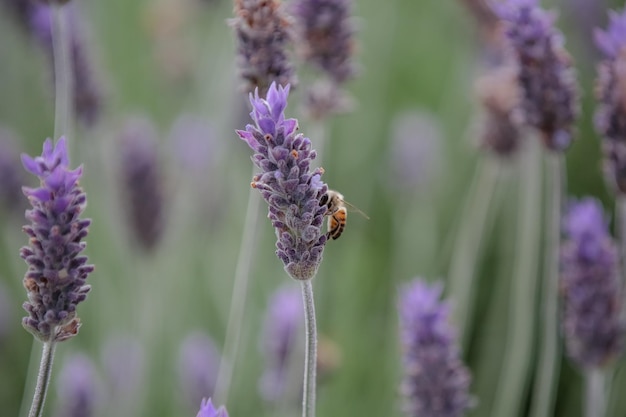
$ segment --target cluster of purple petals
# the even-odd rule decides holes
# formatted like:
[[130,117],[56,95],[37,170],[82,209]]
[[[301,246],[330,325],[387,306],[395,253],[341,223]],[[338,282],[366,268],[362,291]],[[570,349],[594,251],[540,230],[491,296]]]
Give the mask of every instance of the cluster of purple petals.
[[533,127],[539,131],[547,148],[554,151],[562,151],[569,147],[573,139],[573,130],[578,111],[577,79],[569,55],[565,50],[563,36],[554,26],[554,15],[539,8],[536,0],[507,0],[497,8],[500,17],[505,21],[506,35],[516,57],[519,84],[522,92],[520,109],[526,124]]
[[[86,126],[91,126],[95,124],[101,114],[101,90],[95,79],[91,61],[89,57],[88,48],[85,42],[83,31],[80,26],[81,21],[80,12],[74,3],[63,7],[69,32],[73,87],[73,104],[77,117]],[[28,13],[28,25],[33,35],[47,54],[51,64],[51,70],[54,71],[53,58],[52,28],[51,24],[52,7],[34,2]]]
[[139,340],[131,336],[115,336],[107,340],[104,345],[101,358],[105,380],[107,384],[108,403],[124,406],[137,403],[136,399],[139,391],[145,384],[145,352]]
[[330,78],[337,83],[344,83],[355,75],[355,66],[353,61],[354,43],[354,26],[351,20],[351,11],[352,5],[350,0],[296,0],[291,7],[291,11],[297,22],[296,27],[299,34],[299,46],[305,59],[312,64],[327,73]]
[[228,413],[226,409],[222,406],[217,409],[213,406],[211,399],[207,399],[202,400],[200,409],[196,417],[228,417]]
[[448,305],[440,300],[443,287],[439,284],[429,285],[420,279],[416,279],[401,289],[399,303],[400,328],[403,351],[403,366],[405,373],[401,388],[405,402],[404,411],[408,417],[460,417],[471,407],[472,401],[469,390],[471,378],[468,370],[461,361],[455,332],[449,321],[450,310]]
[[91,417],[96,415],[102,403],[103,395],[103,389],[95,366],[91,359],[84,355],[80,354],[74,354],[67,357],[61,369],[57,383],[58,405],[55,415],[59,417]]
[[182,390],[190,404],[195,407],[203,398],[212,396],[216,385],[220,362],[220,354],[213,341],[209,336],[202,332],[197,331],[190,334],[184,339],[180,348],[179,357],[179,379]]
[[42,341],[64,340],[77,335],[80,322],[76,314],[76,306],[86,298],[91,286],[86,284],[86,278],[94,269],[93,265],[88,265],[86,256],[80,255],[86,246],[84,239],[87,235],[90,220],[79,218],[87,204],[86,196],[78,182],[82,174],[82,166],[70,171],[65,138],[61,137],[54,147],[50,138],[44,142],[42,155],[34,158],[22,154],[22,161],[27,171],[39,177],[41,183],[39,188],[23,188],[24,192],[33,208],[26,212],[26,218],[31,223],[23,227],[24,232],[30,237],[28,246],[23,247],[20,254],[29,266],[24,279],[24,286],[27,290],[28,300],[23,306],[30,315],[22,320],[24,327]]
[[24,183],[24,174],[20,162],[19,155],[16,149],[16,142],[11,133],[4,129],[0,128],[0,210],[5,210],[8,212],[13,212],[25,207],[26,200],[22,192],[22,186]]
[[153,250],[159,242],[163,232],[164,222],[164,188],[157,146],[157,133],[152,123],[145,119],[130,119],[122,130],[120,137],[120,173],[126,211],[131,231],[142,249],[149,251]]
[[291,41],[290,31],[288,20],[282,9],[282,5],[279,0],[235,0],[235,16],[230,22],[235,31],[237,44],[237,60],[241,76],[246,81],[245,90],[251,92],[258,88],[263,97],[272,82],[276,82],[283,86],[290,84],[295,85],[296,79],[294,69],[288,58],[287,49]]
[[598,66],[598,78],[596,88],[596,92],[599,103],[595,118],[596,129],[604,137],[603,148],[605,159],[605,172],[607,180],[621,193],[626,193],[626,53],[626,12],[618,13],[612,11],[607,31],[595,30],[595,37],[596,43],[604,58]]
[[272,295],[266,315],[262,334],[261,347],[265,362],[266,368],[260,380],[259,389],[262,397],[269,402],[275,402],[282,399],[288,387],[290,370],[289,365],[296,346],[296,342],[299,334],[302,329],[302,320],[303,308],[301,291],[296,287],[283,286]]
[[595,199],[588,198],[580,201],[571,203],[563,225],[566,238],[561,247],[561,288],[564,299],[562,324],[568,355],[582,368],[598,367],[605,365],[621,353],[624,343],[624,321],[621,317],[622,307],[622,295],[620,282],[618,250],[608,231],[608,223],[604,216],[602,205]]
[[311,141],[298,132],[298,123],[296,119],[286,119],[284,113],[289,92],[289,86],[283,87],[272,83],[267,94],[267,99],[260,98],[258,91],[249,95],[253,110],[250,114],[256,125],[247,125],[245,131],[238,129],[237,134],[245,141],[254,152],[252,161],[262,171],[253,178],[252,186],[260,191],[264,199],[269,205],[269,217],[278,237],[276,255],[281,259],[288,274],[296,280],[307,280],[314,277],[321,261],[327,235],[321,233],[326,207],[319,204],[321,199],[327,192],[327,186],[321,179],[323,169],[317,168],[312,171],[310,165],[316,154],[312,148]]

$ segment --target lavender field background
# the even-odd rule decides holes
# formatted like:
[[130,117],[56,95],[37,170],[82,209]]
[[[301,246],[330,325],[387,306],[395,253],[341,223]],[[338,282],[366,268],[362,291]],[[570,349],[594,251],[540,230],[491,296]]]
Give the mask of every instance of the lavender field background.
[[[377,1],[363,0],[354,3],[357,75],[346,87],[354,102],[351,112],[331,117],[322,129],[303,113],[304,93],[318,73],[298,63],[299,84],[290,96],[287,114],[299,119],[301,132],[324,150],[313,165],[325,168],[324,180],[370,218],[351,212],[342,238],[328,243],[314,285],[320,345],[317,409],[320,416],[404,416],[399,387],[403,373],[398,325],[398,293],[401,285],[418,276],[430,281],[443,280],[445,297],[451,301],[455,326],[463,322],[462,357],[472,375],[470,390],[476,404],[466,415],[502,417],[495,413],[507,377],[522,380],[510,417],[530,415],[540,345],[542,256],[545,252],[543,202],[544,155],[538,165],[539,188],[529,204],[538,206],[535,279],[537,284],[518,323],[533,337],[518,375],[503,375],[504,362],[521,359],[504,354],[512,335],[512,298],[529,296],[513,291],[518,220],[525,202],[520,197],[520,184],[528,173],[527,154],[545,153],[534,135],[525,136],[516,155],[502,160],[478,146],[482,111],[475,93],[475,80],[486,71],[487,50],[477,22],[462,2]],[[85,165],[81,183],[89,199],[85,217],[92,219],[86,252],[96,269],[88,278],[93,290],[78,310],[83,324],[77,337],[58,346],[45,416],[64,416],[61,403],[76,382],[94,392],[95,416],[194,416],[200,404],[195,388],[214,385],[225,335],[248,201],[252,174],[249,150],[234,132],[249,123],[249,104],[235,65],[235,38],[227,20],[233,17],[233,4],[226,0],[72,0],[78,11],[92,77],[99,99],[96,121],[85,123],[78,120],[68,138],[72,166]],[[261,203],[240,342],[226,407],[230,416],[291,416],[300,414],[299,376],[304,357],[300,332],[288,363],[290,382],[274,402],[264,398],[262,377],[267,365],[263,349],[272,333],[264,319],[276,290],[296,286],[275,256],[275,235]],[[6,155],[19,165],[19,152],[38,156],[44,139],[53,135],[54,104],[49,57],[4,1],[0,1],[0,147],[0,164]],[[582,108],[573,145],[567,151],[567,197],[593,196],[600,200],[609,214],[614,211],[614,195],[603,179],[600,135],[594,131],[594,81],[600,54],[592,39],[593,27],[606,28],[608,10],[622,8],[624,3],[595,0],[541,2],[545,8],[558,10],[557,26],[563,31],[579,77]],[[18,252],[29,240],[22,230],[27,200],[0,204],[0,416],[23,416],[30,403],[41,348],[21,326],[25,265]],[[469,316],[454,315],[455,294],[448,278],[459,256],[458,232],[473,219],[467,209],[483,169],[498,169],[484,230],[468,242],[472,248],[481,247],[471,294],[473,308]],[[158,227],[139,238],[131,221],[124,172],[137,170],[139,157],[127,154],[126,140],[133,135],[154,137],[157,190],[139,199],[146,204],[136,219],[148,221],[156,215]],[[561,348],[554,416],[583,416],[583,376]],[[606,416],[626,416],[626,371],[621,357],[610,369],[611,381]],[[302,333],[302,309],[286,309],[276,322],[294,317]],[[196,354],[192,345],[209,337],[215,343]],[[35,185],[22,169],[17,175],[24,185]],[[205,368],[205,382],[193,373]],[[11,135],[13,150],[1,141]]]

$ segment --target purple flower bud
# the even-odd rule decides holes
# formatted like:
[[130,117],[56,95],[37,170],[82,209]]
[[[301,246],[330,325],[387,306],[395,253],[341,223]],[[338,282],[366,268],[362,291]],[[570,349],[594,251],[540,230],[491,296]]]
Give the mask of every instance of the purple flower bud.
[[250,93],[250,100],[253,110],[250,115],[255,122],[255,126],[247,125],[245,131],[238,130],[237,133],[255,153],[252,158],[254,164],[263,171],[253,178],[252,187],[258,189],[269,206],[269,217],[275,229],[277,238],[276,253],[283,263],[288,275],[297,280],[307,280],[314,277],[321,262],[323,251],[327,238],[322,232],[322,226],[326,209],[321,203],[321,199],[327,192],[327,185],[321,181],[322,169],[317,168],[311,172],[310,165],[316,154],[309,139],[298,133],[298,121],[294,119],[286,119],[284,113],[289,92],[289,85],[283,88],[271,83],[266,99],[261,98],[257,89],[254,96]]
[[213,405],[211,399],[207,399],[209,400],[203,399],[201,403],[201,407],[196,417],[228,417],[228,414],[226,410],[223,406],[216,410]]
[[611,11],[609,26],[606,31],[596,30],[595,35],[596,44],[603,54],[604,58],[598,67],[598,77],[596,87],[596,94],[599,104],[595,117],[596,130],[604,137],[603,148],[605,163],[605,176],[618,192],[626,194],[626,61],[626,10],[620,14]]
[[[70,40],[71,61],[73,81],[73,101],[74,109],[78,118],[84,125],[89,127],[95,124],[101,113],[101,98],[102,94],[94,76],[93,64],[88,53],[88,46],[85,42],[84,29],[80,26],[83,20],[78,9],[74,3],[64,7]],[[53,58],[52,31],[51,21],[52,9],[45,5],[33,5],[29,19],[31,31],[48,56],[51,64],[51,71],[54,71]]]
[[284,395],[288,388],[290,370],[289,365],[297,343],[299,333],[303,330],[303,323],[302,316],[303,312],[302,297],[300,290],[296,287],[288,286],[283,286],[272,295],[264,321],[261,344],[261,349],[265,360],[266,368],[261,378],[259,385],[260,394],[266,401],[273,402],[280,400]]
[[88,417],[95,416],[102,403],[102,386],[95,367],[91,359],[84,355],[80,354],[75,354],[66,357],[57,380],[58,407],[56,415],[60,417]]
[[354,51],[354,35],[355,31],[351,16],[352,2],[348,0],[298,0],[293,2],[291,10],[297,22],[295,27],[299,35],[299,41],[298,46],[305,60],[322,70],[336,83],[344,83],[355,75],[356,70],[352,58]]
[[539,131],[547,148],[554,151],[563,151],[571,144],[573,137],[572,131],[578,112],[577,80],[569,55],[563,46],[564,42],[563,36],[554,26],[554,15],[541,9],[537,4],[537,0],[508,0],[498,6],[499,15],[505,22],[506,34],[516,58],[518,69],[518,80],[522,93],[520,107],[526,123]]
[[76,335],[80,326],[80,321],[76,313],[76,306],[86,298],[91,286],[85,284],[88,274],[94,270],[94,265],[87,265],[87,257],[79,254],[87,247],[84,239],[87,235],[90,221],[79,217],[85,209],[87,201],[86,196],[78,182],[82,174],[82,166],[70,171],[65,138],[61,137],[54,147],[50,138],[44,142],[42,155],[33,158],[23,153],[22,161],[27,171],[39,177],[41,184],[39,188],[23,188],[24,193],[29,199],[32,209],[26,212],[26,219],[32,223],[23,227],[24,232],[30,237],[29,244],[21,249],[21,256],[28,265],[28,270],[24,278],[24,286],[27,291],[28,301],[24,303],[24,308],[30,315],[22,320],[24,327],[42,341],[65,340]]
[[245,89],[249,92],[258,89],[263,97],[271,83],[275,82],[283,86],[290,84],[295,85],[296,80],[294,71],[287,55],[287,47],[291,40],[289,29],[289,23],[279,0],[235,0],[235,17],[230,22],[236,33],[237,47],[238,54],[237,59],[241,75],[246,82]]
[[405,414],[410,417],[461,417],[471,406],[472,400],[468,392],[471,378],[468,370],[461,361],[455,331],[449,321],[450,310],[448,304],[440,301],[443,288],[441,284],[429,285],[418,278],[400,289],[399,308],[400,328],[403,351],[403,365],[406,372],[401,388],[405,401]]
[[157,133],[151,122],[145,119],[131,119],[126,124],[121,132],[119,149],[120,153],[120,178],[129,225],[135,239],[144,250],[149,251],[153,250],[160,241],[163,232],[164,220],[164,188],[161,169],[157,147]]
[[0,210],[5,210],[8,212],[13,212],[26,207],[26,200],[22,192],[22,186],[25,182],[23,169],[21,168],[19,155],[15,147],[16,142],[12,134],[7,130],[0,128]]
[[197,331],[188,335],[184,340],[180,348],[178,364],[180,385],[187,401],[194,407],[205,397],[209,397],[213,395],[217,380],[220,362],[220,354],[213,341],[209,336],[202,332]]
[[103,347],[102,356],[103,370],[109,393],[108,402],[112,404],[128,406],[128,405],[136,402],[137,395],[139,391],[144,385],[145,375],[144,364],[145,353],[143,347],[138,340],[128,336],[117,336],[107,341]]
[[563,330],[568,354],[580,367],[585,368],[604,366],[623,351],[625,323],[622,317],[622,300],[619,269],[619,260],[617,248],[608,231],[608,225],[600,202],[590,197],[577,202],[571,203],[563,224],[566,237],[562,245],[561,254],[561,288],[564,299],[563,308]]

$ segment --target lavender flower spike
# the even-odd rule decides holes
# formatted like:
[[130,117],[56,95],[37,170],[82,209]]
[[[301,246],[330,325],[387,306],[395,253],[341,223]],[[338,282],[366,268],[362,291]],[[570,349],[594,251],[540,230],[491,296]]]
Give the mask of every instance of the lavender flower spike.
[[416,279],[400,290],[399,311],[401,339],[404,353],[403,362],[406,373],[401,388],[405,401],[405,412],[407,417],[460,417],[472,406],[472,400],[468,392],[471,377],[467,369],[460,360],[455,331],[449,321],[450,310],[448,304],[440,301],[443,288],[441,284],[429,285],[420,279]]
[[252,187],[259,190],[269,206],[269,217],[275,229],[278,240],[276,255],[283,261],[285,269],[290,276],[297,280],[308,280],[314,277],[321,261],[327,235],[322,233],[322,225],[326,208],[319,203],[327,191],[327,186],[321,179],[323,169],[317,168],[311,172],[310,167],[311,162],[316,156],[309,139],[298,133],[298,120],[285,118],[284,114],[290,85],[277,87],[273,82],[267,94],[267,99],[260,98],[257,88],[254,96],[250,93],[250,101],[254,110],[250,114],[256,125],[247,125],[245,131],[238,130],[237,134],[244,140],[255,153],[252,158],[253,163],[263,171],[253,178]]
[[605,176],[614,187],[622,194],[626,194],[626,95],[624,87],[626,83],[626,10],[620,14],[611,12],[609,26],[606,31],[596,30],[595,35],[595,42],[605,57],[598,67],[598,76],[596,88],[596,93],[599,104],[595,117],[596,130],[604,137],[603,146],[603,151],[605,158]]
[[61,137],[54,148],[51,139],[44,142],[42,155],[34,158],[23,154],[22,161],[26,170],[39,177],[41,184],[39,188],[22,188],[33,208],[26,212],[26,219],[32,223],[23,227],[24,232],[30,237],[29,245],[21,248],[21,256],[28,265],[28,270],[24,278],[24,283],[28,296],[28,301],[23,304],[29,316],[23,319],[23,326],[42,342],[53,341],[63,341],[76,335],[80,326],[80,321],[76,314],[76,306],[86,298],[91,286],[85,284],[87,276],[94,270],[94,265],[87,265],[87,257],[79,254],[87,247],[83,240],[87,236],[90,220],[79,217],[84,210],[87,202],[86,196],[78,182],[82,174],[82,166],[70,171],[65,138]]
[[228,414],[226,410],[223,406],[216,410],[213,405],[211,399],[202,399],[201,407],[196,417],[228,417]]
[[588,198],[571,204],[563,226],[567,237],[562,246],[561,257],[561,287],[564,298],[563,309],[563,330],[568,354],[581,368],[601,367],[617,357],[623,351],[625,324],[622,316],[622,300],[619,267],[619,254],[615,243],[608,232],[608,223],[604,216],[602,205],[596,199]]
[[518,71],[518,82],[522,91],[520,108],[526,123],[540,132],[545,145],[549,149],[555,151],[563,151],[571,144],[573,127],[579,108],[576,76],[569,55],[563,46],[564,42],[563,35],[553,26],[554,15],[541,9],[537,4],[537,0],[508,0],[497,6],[499,15],[505,22],[506,35],[517,59]]

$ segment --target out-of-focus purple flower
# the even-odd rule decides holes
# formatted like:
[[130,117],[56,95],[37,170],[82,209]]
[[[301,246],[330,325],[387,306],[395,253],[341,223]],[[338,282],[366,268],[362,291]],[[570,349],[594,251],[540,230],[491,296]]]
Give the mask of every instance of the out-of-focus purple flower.
[[95,416],[102,403],[102,385],[97,372],[95,366],[90,358],[82,354],[74,354],[66,357],[57,380],[58,408],[55,415],[59,417],[88,417]]
[[135,239],[145,251],[152,251],[160,241],[164,227],[164,187],[157,146],[157,133],[151,122],[146,119],[130,119],[124,126],[120,135],[119,149],[120,155],[120,179],[129,223]]
[[327,192],[327,186],[321,179],[323,169],[317,168],[311,172],[310,165],[316,154],[309,139],[298,133],[298,121],[294,119],[286,119],[284,114],[290,87],[278,87],[273,82],[265,99],[261,98],[257,90],[254,96],[250,93],[250,101],[254,110],[250,114],[256,125],[247,125],[245,131],[237,130],[237,134],[245,141],[254,152],[253,163],[263,171],[253,178],[252,187],[258,189],[269,206],[269,217],[275,229],[278,240],[276,254],[281,259],[288,274],[296,280],[308,280],[314,277],[321,262],[323,251],[327,238],[322,232],[322,226],[326,209],[321,203],[321,199]]
[[[72,4],[63,7],[63,11],[66,15],[66,21],[69,33],[73,86],[73,101],[74,109],[79,120],[87,127],[94,125],[101,113],[101,89],[94,76],[93,64],[89,57],[88,48],[85,42],[84,30],[81,26],[83,20],[80,15],[80,11],[73,2]],[[52,31],[51,21],[52,11],[50,6],[36,4],[30,11],[29,20],[31,31],[46,53],[51,63],[51,70],[54,71],[53,58]]]
[[303,308],[301,291],[296,287],[284,286],[276,291],[270,299],[261,336],[261,349],[265,360],[266,368],[260,380],[259,388],[262,398],[269,402],[279,401],[284,395],[288,387],[290,370],[289,365],[296,346],[299,334],[302,330],[302,320]]
[[309,88],[307,88],[304,104],[304,109],[308,117],[314,120],[322,120],[331,115],[335,114],[348,113],[356,106],[353,98],[340,88],[333,81],[325,80],[318,80]]
[[196,417],[228,417],[227,410],[222,406],[217,409],[213,406],[211,399],[202,399],[201,407]]
[[618,250],[608,231],[608,223],[604,216],[603,208],[598,200],[587,198],[571,204],[565,217],[563,226],[566,238],[562,245],[561,256],[561,288],[564,299],[563,308],[563,329],[568,354],[581,368],[587,368],[604,366],[621,354],[624,344],[625,323],[621,316],[623,299],[620,281]]
[[91,288],[86,283],[86,278],[94,269],[94,265],[87,265],[87,257],[79,254],[87,247],[83,239],[87,236],[90,220],[79,218],[87,204],[87,197],[78,183],[82,173],[82,166],[70,171],[65,138],[61,137],[54,147],[50,138],[44,142],[42,155],[33,158],[27,155],[22,154],[22,162],[27,171],[39,177],[41,184],[38,188],[24,187],[23,191],[33,207],[26,212],[26,217],[31,223],[23,227],[24,232],[30,237],[29,245],[22,248],[20,254],[28,265],[28,270],[24,278],[24,286],[27,291],[28,301],[24,303],[24,308],[30,315],[23,320],[23,326],[30,332],[42,341],[61,341],[73,337],[79,332],[80,322],[75,310],[79,303],[85,300]]
[[399,306],[400,328],[403,351],[403,363],[405,374],[401,387],[405,402],[404,411],[408,417],[460,417],[472,406],[472,400],[469,394],[470,373],[460,360],[455,331],[449,321],[450,311],[448,304],[439,300],[443,289],[441,284],[429,285],[420,279],[416,279],[402,288],[399,295]]
[[297,0],[292,3],[291,11],[297,21],[295,28],[299,35],[298,47],[306,60],[326,73],[335,83],[343,83],[354,76],[356,71],[353,60],[354,46],[354,35],[355,31],[351,16],[352,5],[351,0]]
[[137,339],[129,336],[117,336],[107,341],[103,347],[102,358],[103,370],[109,393],[108,402],[112,404],[122,405],[126,405],[136,401],[137,394],[144,384],[145,374],[144,365],[145,353],[143,347]]
[[554,26],[554,15],[541,9],[537,4],[537,0],[508,0],[496,7],[499,15],[505,22],[506,35],[516,57],[519,83],[521,90],[521,98],[520,109],[526,123],[539,131],[546,147],[554,151],[563,151],[570,145],[573,139],[572,131],[579,109],[576,75],[569,55],[565,49],[563,36]]
[[183,114],[176,119],[171,129],[170,136],[170,143],[172,144],[174,156],[179,160],[181,167],[195,174],[202,172],[206,173],[208,167],[213,167],[220,157],[221,149],[219,141],[217,141],[213,126],[206,119],[199,116],[188,114]]
[[25,207],[26,200],[22,192],[22,186],[25,182],[23,169],[21,168],[19,156],[15,146],[16,142],[12,134],[7,130],[0,128],[0,209],[4,209],[8,212],[12,212]]
[[263,97],[271,84],[275,82],[283,86],[290,84],[295,86],[296,80],[295,73],[287,54],[287,48],[291,41],[290,25],[279,0],[235,0],[235,16],[230,23],[236,32],[237,50],[237,60],[241,76],[246,82],[245,88],[249,93],[257,89]]
[[29,30],[29,25],[28,21],[32,11],[37,5],[34,1],[16,0],[0,0],[0,5],[10,13],[12,14],[16,22],[21,26],[23,30]]
[[595,117],[596,130],[604,137],[603,150],[605,162],[605,176],[618,192],[626,194],[626,53],[626,10],[621,13],[611,12],[609,25],[606,31],[596,30],[595,35],[596,44],[605,57],[598,66],[598,77],[596,87],[596,94],[599,104]]
[[194,407],[205,397],[209,397],[213,395],[216,384],[220,361],[220,354],[213,341],[209,336],[202,332],[197,331],[188,335],[184,340],[180,348],[178,363],[180,385],[185,396],[189,403]]

